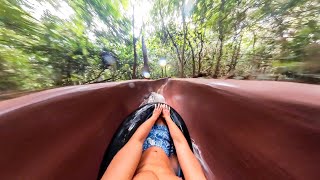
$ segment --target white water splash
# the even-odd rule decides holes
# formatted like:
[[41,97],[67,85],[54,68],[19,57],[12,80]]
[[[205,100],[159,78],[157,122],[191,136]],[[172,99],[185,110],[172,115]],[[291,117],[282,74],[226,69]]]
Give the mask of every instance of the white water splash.
[[140,106],[142,106],[149,103],[154,103],[158,102],[159,103],[165,103],[165,99],[162,95],[155,92],[151,92],[147,99],[144,100]]
[[238,87],[236,85],[224,82],[213,82],[208,84],[211,86],[219,86],[234,87]]
[[203,168],[208,179],[215,179],[213,172],[211,170],[206,162],[203,158],[200,150],[198,146],[193,139],[192,140],[191,138],[193,151],[198,160]]

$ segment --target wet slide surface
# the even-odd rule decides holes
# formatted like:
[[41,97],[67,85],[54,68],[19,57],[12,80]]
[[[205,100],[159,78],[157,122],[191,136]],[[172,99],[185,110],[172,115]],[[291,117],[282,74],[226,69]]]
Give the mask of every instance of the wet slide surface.
[[156,81],[142,80],[68,87],[49,90],[6,101],[0,102],[0,179],[96,179],[103,155],[114,133],[123,120],[133,111],[153,92],[157,92],[163,95],[167,103],[175,109],[183,118],[189,130],[190,135],[199,149],[202,162],[208,179],[220,179],[224,180],[235,179],[302,179],[315,180],[320,178],[319,164],[320,166],[320,86],[292,83],[256,81],[217,80],[195,79],[164,79]]

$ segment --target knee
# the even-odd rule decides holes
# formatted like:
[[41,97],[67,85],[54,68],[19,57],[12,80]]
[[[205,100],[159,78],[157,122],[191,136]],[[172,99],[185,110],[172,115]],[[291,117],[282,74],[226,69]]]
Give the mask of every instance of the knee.
[[161,117],[159,117],[156,122],[155,124],[160,125],[166,125],[165,120]]

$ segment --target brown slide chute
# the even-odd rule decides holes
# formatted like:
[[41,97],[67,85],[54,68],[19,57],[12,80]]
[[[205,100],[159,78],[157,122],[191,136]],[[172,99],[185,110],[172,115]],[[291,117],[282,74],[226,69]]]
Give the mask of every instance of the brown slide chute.
[[320,101],[320,86],[295,83],[223,80],[187,79],[164,79],[156,81],[142,80],[67,87],[49,90],[6,101],[0,102],[0,179],[67,179],[96,179],[103,155],[115,131],[123,119],[138,107],[151,92],[157,92],[164,95],[167,103],[177,110],[187,124],[191,137],[199,149],[208,179],[236,180],[259,179],[301,179],[316,180],[320,179]]

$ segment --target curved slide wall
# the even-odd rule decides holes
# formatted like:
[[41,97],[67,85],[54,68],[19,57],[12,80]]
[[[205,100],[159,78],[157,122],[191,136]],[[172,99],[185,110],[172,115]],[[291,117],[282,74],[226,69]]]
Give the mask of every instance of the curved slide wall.
[[157,92],[164,95],[167,103],[177,110],[187,124],[191,137],[199,149],[208,179],[309,179],[319,179],[320,175],[318,168],[320,164],[320,86],[293,83],[254,81],[188,79],[164,79],[156,81],[142,80],[67,87],[49,90],[6,101],[0,102],[0,179],[95,179],[97,175],[103,154],[119,124],[148,97],[151,92]]

